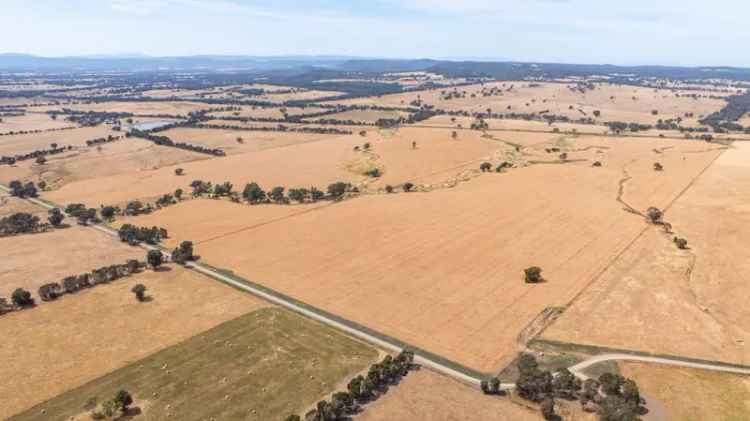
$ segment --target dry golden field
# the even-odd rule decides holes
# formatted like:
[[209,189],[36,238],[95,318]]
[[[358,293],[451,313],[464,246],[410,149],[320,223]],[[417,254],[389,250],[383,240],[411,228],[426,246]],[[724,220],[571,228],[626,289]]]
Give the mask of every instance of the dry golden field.
[[11,167],[0,166],[0,180],[6,181],[13,179],[38,182],[43,180],[48,185],[47,190],[53,190],[69,183],[84,180],[94,180],[104,177],[120,174],[144,174],[163,167],[194,161],[208,159],[208,155],[175,148],[159,146],[147,141],[135,138],[129,138],[96,146],[79,148],[67,153],[51,156],[44,165],[38,165],[32,160],[28,160]]
[[750,378],[715,372],[663,366],[632,363],[620,363],[620,369],[623,375],[636,381],[641,393],[659,402],[669,420],[686,421],[718,420],[723,421],[750,421]]
[[[313,142],[331,138],[332,135],[326,134],[265,131],[254,131],[211,129],[175,128],[161,133],[176,142],[183,142],[213,148],[219,148],[223,150],[229,155],[259,151],[290,146],[298,144]],[[260,126],[256,123],[251,123],[252,126]],[[219,121],[212,121],[216,123],[226,123]],[[271,124],[274,128],[278,124]]]
[[[3,333],[3,345],[0,349],[0,357],[6,362],[0,366],[0,375],[4,380],[0,386],[3,403],[0,407],[0,418],[4,419],[64,392],[77,387],[162,349],[169,347],[220,324],[267,305],[253,297],[181,268],[173,266],[166,272],[154,272],[150,270],[72,295],[67,295],[54,302],[42,303],[36,308],[0,316],[0,329]],[[137,282],[146,285],[151,302],[139,303],[130,291]],[[87,258],[95,256],[98,251],[112,250],[109,245],[80,243],[81,249],[88,253]],[[80,253],[58,259],[69,265],[78,264]],[[100,232],[92,234],[112,243],[115,241]],[[42,256],[41,260],[53,260]],[[89,264],[97,264],[92,258]],[[102,259],[98,264],[106,264]]]
[[0,190],[0,218],[9,216],[15,213],[22,212],[28,213],[39,216],[42,221],[45,221],[47,217],[47,211],[24,200],[10,196],[10,194]]
[[[225,111],[210,114],[213,116],[220,117],[241,117],[264,118],[274,118],[278,119],[283,118],[285,113],[291,116],[295,116],[315,113],[325,111],[325,108],[311,106],[307,107],[280,107],[272,108],[262,107],[242,106],[240,111]],[[328,118],[329,116],[324,117]]]
[[113,102],[83,103],[55,107],[57,109],[66,108],[74,110],[84,111],[107,112],[127,112],[137,114],[159,115],[161,114],[187,116],[190,112],[215,107],[211,105],[194,102],[124,102]]
[[[22,287],[36,295],[38,287],[48,282],[60,282],[64,277],[84,273],[107,265],[124,263],[129,259],[145,260],[145,250],[131,247],[97,231],[79,226],[73,226],[66,229],[61,229],[39,234],[0,238],[0,250],[2,250],[2,261],[0,261],[0,290],[2,296],[7,297],[17,288]],[[46,215],[40,214],[41,219],[46,222]]]
[[358,156],[352,151],[352,140],[350,136],[333,135],[316,142],[299,144],[290,146],[185,163],[178,165],[186,171],[184,176],[178,177],[173,172],[177,166],[161,168],[153,171],[121,174],[70,183],[55,191],[45,193],[44,197],[56,203],[80,202],[95,206],[124,202],[140,198],[152,198],[173,192],[177,187],[189,192],[188,184],[197,179],[214,182],[231,181],[237,190],[241,190],[248,182],[256,181],[268,190],[277,185],[289,187],[306,187],[315,186],[323,190],[331,183],[342,181],[356,182],[364,177],[349,172],[344,165]]
[[423,369],[411,373],[395,387],[391,388],[387,394],[368,407],[357,419],[364,421],[382,421],[401,420],[424,421],[471,421],[480,419],[494,421],[542,421],[540,413],[513,403],[506,398],[484,396],[476,390],[454,380],[427,370]]
[[397,111],[359,110],[355,110],[351,111],[347,111],[321,117],[325,119],[345,120],[349,120],[357,122],[374,123],[380,119],[397,119],[401,117],[408,118],[408,113]]
[[117,136],[121,134],[113,131],[106,127],[96,127],[92,128],[80,128],[31,134],[4,136],[0,136],[0,155],[12,155],[32,152],[36,150],[49,149],[51,144],[55,143],[60,146],[86,146],[86,141],[92,139],[104,137],[111,135]]
[[[149,217],[148,224],[167,225],[175,238],[209,238],[197,241],[197,250],[207,261],[326,310],[483,371],[498,370],[515,356],[517,334],[546,307],[565,305],[616,258],[644,227],[644,219],[623,211],[617,200],[620,181],[625,177],[624,168],[631,174],[626,198],[644,211],[646,206],[666,206],[719,154],[702,143],[663,139],[641,139],[625,142],[608,138],[582,138],[575,141],[581,152],[571,152],[572,162],[535,165],[501,174],[486,174],[450,189],[426,193],[370,195],[264,224],[238,224],[234,233],[226,226],[218,236],[212,223],[204,229],[191,217],[159,212]],[[521,270],[532,265],[543,266],[548,282],[540,285],[523,284]],[[660,155],[653,151],[659,147],[670,147],[685,154]],[[264,244],[248,253],[227,253],[250,244]],[[650,168],[656,158],[669,170],[657,174]],[[594,156],[605,163],[600,169],[590,167]],[[257,208],[245,206],[248,216]],[[577,153],[587,161],[576,162]],[[172,212],[187,212],[186,207]]]
[[44,130],[71,127],[77,127],[74,123],[64,121],[62,118],[54,120],[48,115],[44,114],[27,114],[23,116],[11,117],[0,117],[0,133],[5,133],[34,130]]
[[[550,114],[567,116],[574,119],[594,117],[593,112],[598,109],[602,115],[595,120],[602,121],[619,121],[655,124],[660,119],[683,117],[685,121],[682,125],[694,125],[700,117],[719,110],[727,103],[721,99],[677,97],[673,91],[618,85],[597,85],[596,90],[588,90],[584,93],[572,90],[575,84],[553,83],[540,83],[535,87],[530,87],[530,82],[508,81],[456,87],[457,92],[467,92],[464,98],[444,99],[444,93],[453,92],[454,88],[443,88],[389,95],[378,98],[367,98],[338,101],[334,103],[404,106],[416,100],[432,105],[439,109],[485,113],[489,108],[495,113],[539,113],[547,110]],[[502,91],[502,95],[482,96],[482,90],[488,90],[496,88]],[[684,118],[687,112],[694,112],[694,118]],[[709,92],[697,92],[702,95],[713,95]],[[652,115],[652,110],[657,110],[659,115]]]
[[750,160],[750,143],[739,142],[723,154],[681,197],[668,207],[665,218],[674,226],[675,235],[688,239],[690,249],[683,251],[677,249],[672,242],[672,236],[667,236],[654,227],[648,227],[638,239],[544,334],[546,338],[577,343],[599,345],[746,364],[750,363],[750,334],[746,287],[743,274],[750,273],[750,257],[745,243],[750,227],[750,177],[748,171]]

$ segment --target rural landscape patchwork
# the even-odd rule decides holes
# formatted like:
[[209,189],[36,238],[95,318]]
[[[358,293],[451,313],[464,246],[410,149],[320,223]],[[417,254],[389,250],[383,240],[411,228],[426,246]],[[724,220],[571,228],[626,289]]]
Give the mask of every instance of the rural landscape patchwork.
[[742,68],[590,65],[487,61],[311,57],[51,58],[0,54],[0,379],[0,420],[243,420],[316,421],[467,420],[738,421],[750,419],[750,70]]

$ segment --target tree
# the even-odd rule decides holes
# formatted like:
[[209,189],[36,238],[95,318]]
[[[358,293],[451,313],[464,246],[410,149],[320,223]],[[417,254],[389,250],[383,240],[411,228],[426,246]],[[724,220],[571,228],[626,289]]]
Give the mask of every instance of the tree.
[[542,271],[541,267],[533,266],[524,270],[524,277],[526,283],[539,283],[544,280],[541,275]]
[[674,237],[674,240],[673,240],[677,247],[682,250],[686,250],[688,247],[688,242],[686,239],[682,238]]
[[294,414],[288,416],[283,420],[286,421],[301,421],[301,419],[298,415]]
[[480,387],[483,392],[483,393],[488,394],[490,393],[489,384],[490,383],[486,380],[481,380],[480,385]]
[[136,273],[140,270],[141,266],[140,262],[137,261],[139,260],[131,259],[126,262],[126,266],[129,273],[132,274]]
[[338,182],[332,184],[328,186],[328,194],[332,199],[337,200],[341,198],[348,190],[350,188],[349,184],[342,182]]
[[494,394],[498,394],[500,391],[500,381],[497,377],[493,377],[493,378],[489,380],[489,389],[490,393]]
[[136,284],[131,290],[135,295],[137,299],[139,302],[143,302],[145,299],[145,295],[147,288],[142,284]]
[[266,198],[266,193],[257,183],[253,182],[248,184],[247,184],[243,191],[242,196],[249,202],[253,204],[264,202]]
[[452,139],[456,140],[458,138],[458,134],[457,131],[453,131],[451,137],[452,135]]
[[325,195],[324,192],[323,192],[315,187],[310,188],[310,195],[312,202],[316,202],[323,199]]
[[117,211],[116,207],[110,206],[106,206],[101,208],[100,213],[102,217],[103,218],[108,221],[112,221],[114,218]]
[[179,189],[176,189],[174,193],[174,197],[179,201],[180,201],[183,193],[184,193],[183,190],[178,188]]
[[295,188],[291,189],[289,189],[288,194],[289,199],[302,203],[304,202],[306,197],[308,193],[307,189]]
[[662,220],[663,216],[663,212],[657,208],[655,207],[649,207],[647,210],[646,215],[649,221],[653,224],[660,224],[664,222]]
[[406,192],[409,192],[413,190],[414,184],[410,182],[405,182],[403,186],[403,190]]
[[54,227],[59,227],[63,221],[64,220],[64,216],[58,207],[53,209],[49,210],[48,215],[48,220],[50,224]]
[[34,300],[32,297],[30,292],[22,288],[18,288],[12,293],[11,298],[13,304],[19,307],[28,307],[34,305]]
[[594,110],[593,113],[594,116],[598,118],[599,117],[601,116],[601,111],[599,110]]
[[36,158],[36,164],[41,165],[42,165],[46,164],[47,160],[44,156],[40,156]]
[[174,170],[176,176],[180,176],[184,175],[184,169],[182,168],[178,168]]
[[561,419],[555,413],[555,407],[554,398],[548,397],[542,401],[541,406],[541,412],[545,420],[549,421]]
[[390,185],[386,185],[385,188],[386,193],[393,193],[394,189],[394,187]]
[[133,403],[133,399],[130,393],[125,390],[120,390],[116,395],[113,401],[116,403],[117,407],[125,413],[127,413],[129,406]]
[[277,186],[272,189],[269,195],[270,199],[274,202],[278,204],[282,204],[285,203],[286,198],[284,194],[285,190],[285,188],[281,186]]
[[150,266],[155,270],[163,263],[163,256],[161,251],[157,250],[149,250],[147,254],[147,261]]
[[487,162],[482,162],[484,163],[480,164],[480,169],[482,172],[486,172],[490,171],[492,167],[491,163]]
[[653,164],[654,171],[663,171],[663,167],[661,163],[657,162]]

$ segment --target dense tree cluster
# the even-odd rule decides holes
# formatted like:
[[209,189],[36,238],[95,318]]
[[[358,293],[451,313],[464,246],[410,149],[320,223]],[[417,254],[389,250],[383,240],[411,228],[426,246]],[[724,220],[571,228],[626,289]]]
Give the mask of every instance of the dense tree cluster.
[[64,210],[66,214],[76,219],[78,224],[83,225],[87,225],[90,223],[96,223],[100,222],[97,216],[97,210],[94,208],[87,208],[84,204],[78,203],[74,203],[66,206]]
[[554,412],[554,399],[562,399],[570,401],[578,400],[586,411],[598,413],[602,421],[635,421],[646,412],[636,383],[619,375],[607,373],[603,374],[598,380],[589,379],[583,382],[568,370],[564,368],[554,372],[540,369],[534,356],[530,354],[521,354],[516,362],[519,372],[519,378],[516,384],[516,391],[520,397],[540,404],[540,408],[545,420],[561,420]]
[[134,246],[144,242],[151,245],[155,245],[159,243],[164,239],[168,238],[168,233],[166,229],[154,226],[150,228],[146,227],[140,227],[130,224],[123,224],[118,231],[118,235],[121,241]]
[[11,196],[22,198],[34,198],[38,196],[38,191],[36,187],[33,182],[28,182],[25,184],[18,180],[14,180],[9,183],[10,192]]
[[134,401],[132,396],[127,390],[120,390],[113,398],[105,401],[92,410],[91,417],[94,420],[119,419],[124,419],[129,416],[130,408]]
[[19,212],[6,217],[0,218],[0,237],[4,237],[25,234],[29,234],[42,232],[47,229],[47,225],[40,222],[40,218],[36,216],[27,213]]
[[539,283],[544,282],[544,279],[541,275],[542,271],[541,267],[533,266],[524,270],[524,279],[526,283]]
[[179,246],[172,251],[171,256],[171,260],[176,263],[183,265],[188,262],[196,260],[198,258],[194,254],[194,244],[190,241],[183,241]]
[[[319,401],[315,408],[309,411],[304,417],[304,421],[334,421],[346,419],[357,412],[360,405],[374,400],[387,392],[389,386],[396,384],[402,377],[406,376],[413,367],[414,354],[410,351],[403,351],[394,358],[388,355],[382,361],[371,366],[366,376],[359,375],[350,381],[347,387],[347,391],[334,392],[330,400]],[[298,415],[291,415],[285,419],[289,421],[302,420]]]
[[91,139],[86,141],[87,146],[92,146],[104,144],[113,142],[121,139],[123,137],[119,136],[116,136],[110,135],[105,138],[99,138]]

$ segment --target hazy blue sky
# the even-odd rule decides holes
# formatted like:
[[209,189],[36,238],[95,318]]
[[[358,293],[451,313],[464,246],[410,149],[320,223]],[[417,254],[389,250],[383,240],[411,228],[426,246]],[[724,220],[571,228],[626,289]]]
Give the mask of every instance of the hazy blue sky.
[[598,0],[307,0],[303,1],[281,0],[2,0],[0,6],[0,51],[53,55],[141,53],[153,55],[233,54],[264,55],[299,54],[336,54],[385,57],[478,58],[589,63],[640,64],[723,65],[750,66],[750,1],[746,0]]

